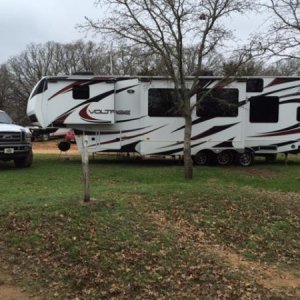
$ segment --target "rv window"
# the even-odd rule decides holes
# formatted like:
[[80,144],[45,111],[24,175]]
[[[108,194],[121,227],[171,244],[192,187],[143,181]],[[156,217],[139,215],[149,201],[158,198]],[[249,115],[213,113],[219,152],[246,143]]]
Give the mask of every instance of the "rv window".
[[148,115],[152,117],[178,117],[182,116],[179,111],[177,107],[175,96],[174,89],[153,89],[153,88],[148,90]]
[[261,92],[263,91],[263,87],[264,83],[263,79],[259,78],[250,78],[252,79],[248,79],[246,85],[246,92]]
[[73,99],[89,99],[89,86],[87,85],[78,85],[73,87]]
[[196,112],[197,116],[205,120],[210,119],[216,117],[236,117],[238,114],[238,107],[239,89],[223,89],[217,88],[219,89],[214,89],[210,90],[206,89],[204,90],[200,90],[197,94],[197,108]]
[[48,86],[47,81],[46,79],[42,79],[37,85],[34,90],[32,94],[31,98],[38,94],[40,94],[47,90]]
[[297,112],[297,121],[299,121],[300,123],[300,107],[298,107]]
[[259,96],[257,97],[253,97],[249,99],[250,103],[250,122],[253,123],[277,123],[279,118],[279,98],[277,97],[273,97]]

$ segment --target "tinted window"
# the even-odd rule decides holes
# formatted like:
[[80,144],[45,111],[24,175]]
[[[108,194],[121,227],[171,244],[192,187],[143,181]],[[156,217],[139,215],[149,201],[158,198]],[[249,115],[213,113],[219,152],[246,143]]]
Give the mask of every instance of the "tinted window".
[[89,86],[87,85],[83,85],[85,86],[77,85],[79,86],[74,86],[73,89],[73,98],[76,99],[89,99]]
[[37,85],[34,90],[32,94],[31,98],[38,94],[42,93],[47,90],[48,86],[47,81],[46,79],[42,79]]
[[176,101],[176,99],[174,89],[149,89],[148,94],[148,115],[154,117],[179,117],[183,114],[180,114],[178,107],[178,101]]
[[259,78],[250,78],[252,79],[248,79],[246,85],[246,92],[262,92],[263,90],[263,86],[264,84],[263,79]]
[[257,97],[253,97],[249,99],[250,103],[250,122],[255,123],[274,123],[278,122],[279,114],[279,98],[277,97],[272,97],[261,96]]
[[300,123],[300,107],[298,107],[297,112],[297,121],[299,121]]
[[236,117],[238,114],[238,101],[239,93],[238,89],[219,89],[206,90],[200,90],[197,94],[197,106],[196,115],[204,119],[210,119],[216,117]]

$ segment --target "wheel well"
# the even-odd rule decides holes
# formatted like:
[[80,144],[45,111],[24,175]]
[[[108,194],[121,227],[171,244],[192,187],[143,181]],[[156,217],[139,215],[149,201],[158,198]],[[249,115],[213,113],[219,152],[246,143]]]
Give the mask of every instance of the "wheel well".
[[203,149],[201,150],[196,153],[195,154],[194,156],[201,152],[203,153],[203,152],[210,156],[214,155],[215,153],[210,149]]

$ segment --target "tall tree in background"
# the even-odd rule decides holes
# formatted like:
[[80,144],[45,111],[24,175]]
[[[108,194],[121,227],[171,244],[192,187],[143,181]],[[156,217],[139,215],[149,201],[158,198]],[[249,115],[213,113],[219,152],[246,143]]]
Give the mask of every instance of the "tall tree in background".
[[261,53],[285,59],[300,59],[300,0],[269,0],[264,4],[260,4],[271,13],[271,26],[267,33],[260,35],[257,39],[258,46],[257,48]]
[[166,73],[174,83],[174,90],[179,108],[185,121],[184,144],[184,170],[185,178],[192,178],[193,172],[191,153],[192,107],[190,101],[191,96],[196,93],[198,86],[197,75],[191,87],[186,85],[185,78],[187,71],[187,50],[192,48],[196,49],[195,65],[194,74],[200,75],[203,69],[204,59],[227,38],[231,37],[231,33],[220,21],[234,13],[241,13],[250,8],[254,1],[242,0],[145,0],[98,0],[94,2],[100,6],[102,10],[106,9],[105,17],[96,21],[86,17],[87,22],[82,26],[89,30],[108,35],[113,39],[124,41],[141,49],[159,56],[165,67]]
[[[44,76],[54,76],[60,74],[70,74],[74,72],[89,70],[100,73],[105,74],[109,73],[109,55],[106,48],[91,42],[85,43],[81,41],[67,44],[62,44],[54,42],[48,42],[45,44],[29,44],[21,54],[11,58],[0,71],[0,101],[4,102],[4,94],[7,94],[7,87],[11,90],[10,94],[14,96],[9,99],[8,111],[18,122],[25,124],[28,123],[26,113],[27,99],[34,85]],[[9,84],[5,83],[9,80]]]
[[0,110],[6,110],[7,107],[10,101],[12,96],[11,81],[11,76],[7,68],[4,64],[0,66]]

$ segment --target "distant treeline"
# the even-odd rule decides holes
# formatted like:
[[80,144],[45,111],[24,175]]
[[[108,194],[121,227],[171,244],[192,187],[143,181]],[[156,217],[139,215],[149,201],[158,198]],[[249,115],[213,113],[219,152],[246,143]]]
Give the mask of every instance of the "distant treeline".
[[[151,76],[168,74],[158,54],[150,53],[139,47],[119,45],[114,44],[113,48],[108,44],[79,41],[71,43],[63,44],[55,42],[48,42],[45,44],[29,44],[26,49],[18,55],[11,58],[5,63],[0,66],[0,109],[7,111],[13,118],[17,122],[24,125],[29,124],[26,114],[26,110],[27,100],[33,87],[42,76],[48,75],[69,74],[82,71],[90,71],[96,74],[109,75],[109,74],[120,75],[146,75]],[[236,68],[237,62],[231,59],[227,59],[220,54],[215,52],[208,56],[204,62],[203,75],[227,75],[240,76],[263,75],[300,75],[300,61],[292,58],[268,64],[262,60],[251,60],[244,64]],[[185,50],[185,71],[186,75],[194,75],[197,55],[195,49],[190,48]]]

